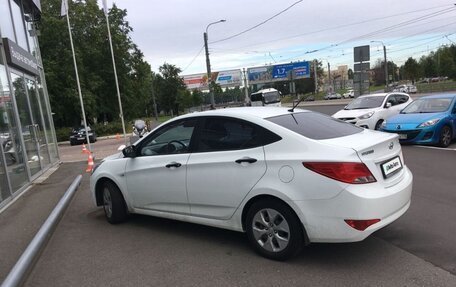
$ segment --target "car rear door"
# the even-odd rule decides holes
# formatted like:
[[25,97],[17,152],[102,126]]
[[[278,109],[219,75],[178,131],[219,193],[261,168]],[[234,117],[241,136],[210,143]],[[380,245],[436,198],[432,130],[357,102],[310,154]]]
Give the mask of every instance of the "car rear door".
[[227,117],[208,117],[203,120],[195,145],[195,150],[191,155],[187,164],[187,190],[191,213],[196,216],[220,219],[229,219],[245,197],[266,172],[266,164],[263,146],[264,140],[263,128],[249,122]]

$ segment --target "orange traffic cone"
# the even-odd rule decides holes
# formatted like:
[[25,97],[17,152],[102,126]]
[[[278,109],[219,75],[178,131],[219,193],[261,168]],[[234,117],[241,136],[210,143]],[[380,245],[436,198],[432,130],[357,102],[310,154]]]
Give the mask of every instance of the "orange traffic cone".
[[94,164],[92,153],[89,153],[88,158],[88,165],[86,169],[86,173],[88,173],[92,172]]
[[84,143],[82,147],[82,151],[83,155],[85,153],[90,153],[90,152],[86,147]]
[[118,132],[116,135],[116,140],[120,140],[120,136]]

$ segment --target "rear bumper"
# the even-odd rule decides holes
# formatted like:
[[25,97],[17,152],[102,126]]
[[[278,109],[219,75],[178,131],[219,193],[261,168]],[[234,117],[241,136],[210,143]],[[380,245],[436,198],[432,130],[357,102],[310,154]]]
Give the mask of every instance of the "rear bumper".
[[[301,219],[306,229],[310,242],[352,242],[361,241],[377,230],[382,228],[394,221],[404,214],[410,206],[413,178],[412,174],[408,168],[404,166],[405,172],[401,181],[390,187],[379,189],[378,187],[374,188],[367,186],[370,184],[362,185],[351,185],[334,198],[323,200],[295,201],[294,203],[298,206],[304,218]],[[374,219],[380,219],[381,221],[368,227],[363,231],[356,230],[345,223],[345,219],[363,220]]]

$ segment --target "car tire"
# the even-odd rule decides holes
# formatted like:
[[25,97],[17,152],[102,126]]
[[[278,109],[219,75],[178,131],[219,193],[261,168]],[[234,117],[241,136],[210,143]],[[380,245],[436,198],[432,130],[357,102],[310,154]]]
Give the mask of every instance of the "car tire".
[[444,148],[448,147],[451,143],[453,135],[452,136],[452,131],[450,127],[451,126],[444,125],[446,126],[443,126],[439,136],[439,143],[438,143],[440,147],[444,147]]
[[383,120],[381,120],[377,121],[377,122],[374,129],[376,130],[380,130],[380,128],[383,122]]
[[103,209],[108,222],[112,224],[117,224],[123,222],[127,219],[127,210],[125,202],[121,193],[119,189],[113,182],[108,181],[104,183],[102,191],[102,197]]
[[298,254],[304,245],[304,237],[301,223],[299,219],[292,209],[284,203],[280,201],[271,199],[265,199],[253,203],[248,212],[246,218],[246,230],[249,241],[255,251],[262,256],[270,259],[282,261],[290,258]]

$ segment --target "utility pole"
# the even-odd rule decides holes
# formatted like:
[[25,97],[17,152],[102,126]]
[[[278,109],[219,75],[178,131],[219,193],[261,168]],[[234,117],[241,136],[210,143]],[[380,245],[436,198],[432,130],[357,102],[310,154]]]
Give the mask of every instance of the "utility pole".
[[215,103],[214,96],[212,91],[211,78],[211,70],[209,54],[208,47],[208,37],[206,32],[205,31],[203,35],[204,37],[204,41],[206,57],[207,76],[207,80],[209,91],[210,97],[210,101],[212,106],[215,107]]
[[386,47],[387,46],[383,45],[384,57],[384,62],[385,68],[384,66],[385,76],[385,92],[387,88],[388,90],[388,66],[386,54]]
[[244,86],[245,100],[245,104],[248,104],[250,101],[248,88],[247,79],[247,72],[245,68],[243,68],[244,82]]
[[388,88],[388,80],[389,82],[388,75],[388,66],[386,52],[386,47],[382,41],[371,41],[371,43],[378,42],[376,43],[381,43],[383,47],[384,55],[384,64],[385,82],[385,92]]
[[213,108],[215,108],[215,104],[214,95],[212,89],[212,83],[211,70],[209,54],[208,43],[208,29],[211,25],[227,21],[223,19],[215,22],[213,22],[207,25],[206,30],[203,34],[206,57],[207,75],[208,85],[210,96],[210,101]]
[[332,92],[331,85],[331,80],[330,71],[331,73],[330,68],[330,64],[328,60],[327,64],[328,68],[328,88],[330,91],[331,92]]
[[158,114],[156,101],[154,87],[154,82],[155,76],[153,76],[151,82],[151,89],[153,102],[154,110],[155,119],[158,123]]
[[317,60],[314,60],[314,73],[315,89],[315,96],[318,92],[318,86],[317,71],[318,64]]

